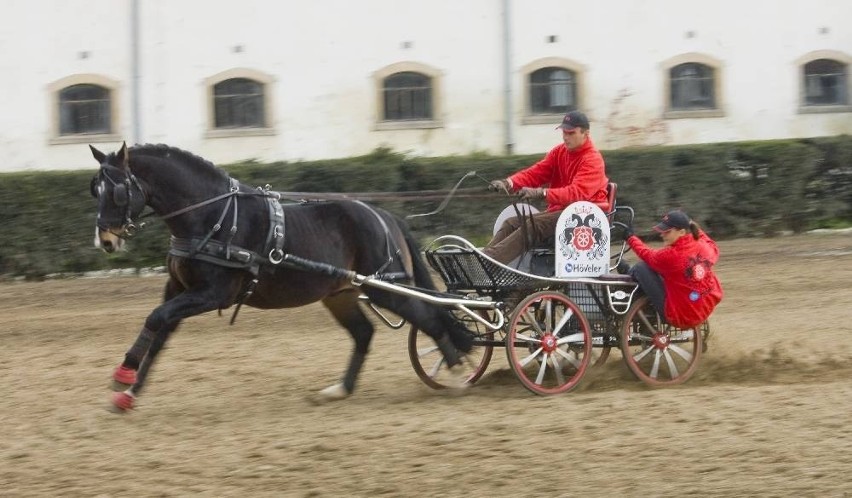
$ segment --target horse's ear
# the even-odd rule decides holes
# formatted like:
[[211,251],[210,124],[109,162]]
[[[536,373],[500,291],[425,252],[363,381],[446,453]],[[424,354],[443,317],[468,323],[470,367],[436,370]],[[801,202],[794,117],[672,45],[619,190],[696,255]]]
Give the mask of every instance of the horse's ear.
[[126,170],[129,166],[129,153],[127,149],[126,142],[123,142],[121,148],[116,154],[117,166]]
[[98,162],[98,164],[102,164],[104,163],[106,159],[106,155],[91,145],[89,145],[90,148],[94,157]]

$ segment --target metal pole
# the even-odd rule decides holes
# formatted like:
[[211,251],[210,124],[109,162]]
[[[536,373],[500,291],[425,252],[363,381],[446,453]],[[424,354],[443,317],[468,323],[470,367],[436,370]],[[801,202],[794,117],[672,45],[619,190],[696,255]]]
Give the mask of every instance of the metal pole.
[[140,87],[139,83],[140,77],[140,62],[139,55],[140,33],[139,25],[140,21],[139,16],[140,0],[131,0],[131,94],[132,132],[132,136],[134,143],[141,143],[142,139],[141,118]]
[[512,123],[511,72],[511,15],[510,6],[511,0],[503,0],[503,65],[504,72],[503,76],[504,90],[504,128],[505,150],[506,155],[513,155],[514,143]]

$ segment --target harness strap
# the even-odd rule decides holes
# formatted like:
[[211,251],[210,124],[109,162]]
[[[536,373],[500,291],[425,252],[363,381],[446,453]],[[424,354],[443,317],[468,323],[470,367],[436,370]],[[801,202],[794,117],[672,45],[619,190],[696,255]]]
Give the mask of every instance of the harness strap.
[[390,235],[390,230],[385,221],[377,211],[363,201],[357,200],[354,202],[362,206],[372,213],[379,222],[383,229],[385,236],[385,243],[388,256],[388,260],[372,275],[376,276],[379,275],[389,266],[393,263],[395,254],[399,258],[402,251]]
[[229,191],[201,202],[186,207],[158,217],[164,220],[180,215],[226,198],[234,196],[238,194],[238,182],[231,178],[229,178],[231,187]]
[[284,254],[283,249],[285,238],[285,221],[283,209],[280,203],[275,197],[268,197],[267,202],[269,209],[270,224],[265,247],[269,250],[267,258],[269,262],[275,265],[280,264],[283,260]]
[[190,259],[197,259],[225,267],[250,271],[253,275],[257,275],[261,264],[267,261],[264,257],[253,251],[220,242],[216,240],[206,240],[198,238],[179,238],[171,236],[169,254],[173,256]]

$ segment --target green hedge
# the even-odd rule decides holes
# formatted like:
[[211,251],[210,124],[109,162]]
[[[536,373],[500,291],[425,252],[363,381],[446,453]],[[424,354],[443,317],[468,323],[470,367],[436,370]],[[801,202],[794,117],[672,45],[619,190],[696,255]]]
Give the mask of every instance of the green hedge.
[[[637,214],[636,226],[639,231],[651,226],[661,213],[673,208],[683,208],[717,238],[771,236],[781,232],[852,225],[852,136],[807,139],[625,149],[604,152],[609,177],[619,184],[619,203],[632,206]],[[3,242],[0,246],[0,275],[39,278],[52,273],[163,265],[168,239],[164,224],[154,218],[128,245],[128,251],[107,256],[92,246],[96,206],[88,191],[94,168],[85,171],[0,174],[0,211],[3,215]],[[382,148],[369,155],[345,159],[307,162],[244,163],[223,166],[231,175],[249,185],[271,184],[274,190],[344,192],[405,191],[449,189],[468,171],[475,171],[484,179],[500,178],[538,160],[543,154],[504,157],[479,154],[467,156],[432,158],[409,158]],[[485,242],[496,215],[508,202],[496,195],[491,199],[454,199],[440,215],[411,219],[410,225],[422,243],[440,234],[454,233]],[[402,216],[433,211],[441,201],[397,201],[378,204]],[[461,187],[485,187],[483,179],[472,178]]]

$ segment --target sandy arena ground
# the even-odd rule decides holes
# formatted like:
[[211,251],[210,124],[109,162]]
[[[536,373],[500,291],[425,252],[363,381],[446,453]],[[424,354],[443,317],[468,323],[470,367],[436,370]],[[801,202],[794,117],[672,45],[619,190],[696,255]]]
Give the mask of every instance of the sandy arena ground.
[[616,350],[605,365],[590,372],[576,391],[555,397],[536,397],[521,387],[508,367],[502,348],[497,350],[485,378],[461,397],[433,391],[421,383],[407,361],[406,331],[394,331],[380,325],[356,395],[342,402],[316,406],[308,400],[318,390],[338,381],[352,343],[321,306],[275,311],[242,310],[235,327],[214,313],[187,320],[164,351],[134,412],[121,416],[106,411],[109,379],[148,313],[158,302],[164,276],[86,279],[0,284],[0,496],[241,496],[473,496],[730,497],[781,496],[843,497],[852,495],[852,232],[723,242],[718,270],[727,294],[711,320],[714,336],[696,376],[681,387],[653,391],[632,379]]

